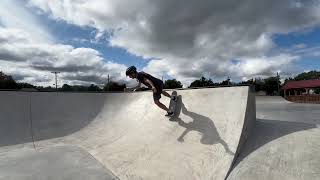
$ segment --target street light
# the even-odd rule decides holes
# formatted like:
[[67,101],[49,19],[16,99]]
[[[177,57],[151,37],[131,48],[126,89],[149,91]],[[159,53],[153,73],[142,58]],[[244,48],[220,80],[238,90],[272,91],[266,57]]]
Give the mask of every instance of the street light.
[[61,72],[54,71],[50,73],[56,74],[55,75],[55,84],[54,84],[56,87],[56,91],[58,91],[57,77],[57,73],[58,74]]

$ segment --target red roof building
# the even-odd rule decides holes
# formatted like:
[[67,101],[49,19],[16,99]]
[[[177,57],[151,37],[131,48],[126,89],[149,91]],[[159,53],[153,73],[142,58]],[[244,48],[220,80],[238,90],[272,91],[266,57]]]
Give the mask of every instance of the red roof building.
[[294,81],[290,81],[285,84],[282,88],[285,92],[285,94],[286,96],[288,91],[290,97],[290,95],[301,95],[301,93],[309,94],[309,90],[315,88],[320,88],[320,79],[315,79],[313,80],[308,80]]
[[320,79],[313,79],[315,80],[310,80],[294,81],[290,81],[285,84],[285,85],[281,88],[285,90],[290,89],[308,88],[316,88],[320,87]]

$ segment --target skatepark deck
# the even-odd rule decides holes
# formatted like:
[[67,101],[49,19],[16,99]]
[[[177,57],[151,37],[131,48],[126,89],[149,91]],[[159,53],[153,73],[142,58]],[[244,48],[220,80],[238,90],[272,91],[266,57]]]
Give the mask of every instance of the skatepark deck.
[[[120,179],[224,179],[239,149],[242,139],[246,135],[242,128],[255,121],[254,98],[247,87],[234,87],[229,88],[178,90],[179,101],[177,106],[180,110],[174,122],[169,121],[164,112],[155,106],[150,92],[132,93],[107,93],[103,94],[85,93],[50,93],[28,92],[0,92],[1,99],[6,103],[1,103],[1,145],[0,152],[4,157],[8,154],[19,154],[19,150],[33,148],[37,151],[45,151],[49,149],[68,147],[76,147],[87,152],[112,173]],[[169,98],[163,97],[162,100],[165,104],[169,104]]]
[[[248,87],[229,87],[221,88],[178,90],[178,100],[176,115],[172,121],[165,117],[165,113],[154,105],[151,92],[123,93],[77,93],[33,92],[12,92],[6,91],[0,92],[0,99],[4,102],[0,104],[0,179],[27,180],[85,179],[100,180],[119,179],[123,180],[130,179],[196,179],[203,180],[244,179],[315,179],[319,176],[320,158],[314,154],[319,154],[320,144],[320,133],[313,116],[318,113],[318,106],[312,106],[314,114],[303,122],[297,118],[292,122],[270,107],[276,104],[284,111],[289,103],[279,98],[257,99],[257,122],[255,99]],[[169,104],[170,98],[162,97],[161,101],[165,104]],[[270,102],[267,107],[264,102]]]

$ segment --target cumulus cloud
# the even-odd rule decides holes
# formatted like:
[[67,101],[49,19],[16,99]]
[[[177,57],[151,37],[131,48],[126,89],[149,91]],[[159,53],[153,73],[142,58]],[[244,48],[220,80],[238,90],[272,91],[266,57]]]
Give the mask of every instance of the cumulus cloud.
[[[32,39],[35,40],[43,42],[52,41],[54,40],[53,36],[49,33],[48,34],[48,29],[40,23],[36,17],[26,8],[24,2],[15,0],[1,0],[0,9],[0,26],[4,27],[8,27],[18,29],[22,29],[30,35],[28,36],[32,36]],[[15,37],[11,37],[14,38],[19,38],[20,36],[19,34],[16,33],[14,34],[19,36]],[[24,36],[25,34],[21,35]],[[0,42],[1,44],[1,39]]]
[[[102,85],[106,83],[109,73],[112,80],[125,82],[124,73],[126,66],[109,60],[103,59],[102,55],[96,50],[88,48],[76,48],[72,46],[56,43],[54,36],[50,34],[47,28],[43,26],[38,16],[32,13],[35,9],[30,9],[24,2],[15,0],[2,0],[0,8],[0,70],[11,75],[18,81],[31,83],[36,85],[47,86],[53,84],[54,76],[50,71],[59,71],[59,84],[65,83],[72,84],[90,84],[92,83]],[[77,41],[86,42],[86,40],[80,39],[74,39]],[[97,38],[103,37],[100,34]]]
[[60,83],[77,84],[75,83],[86,84],[95,83],[101,85],[106,84],[108,74],[110,74],[113,79],[119,81],[125,81],[124,72],[127,66],[103,59],[98,51],[88,48],[75,48],[69,45],[49,43],[42,43],[35,41],[27,33],[20,29],[0,28],[0,58],[1,70],[12,75],[18,80],[39,85],[48,85],[52,84],[52,79],[51,71],[58,71],[62,73],[59,75],[61,80]]
[[[36,7],[49,14],[52,18],[61,20],[81,26],[86,25],[93,26],[101,32],[113,32],[109,40],[109,45],[123,48],[133,54],[152,59],[144,69],[158,75],[169,75],[185,82],[189,82],[202,75],[213,76],[219,78],[230,76],[248,77],[258,75],[270,75],[274,71],[282,71],[288,73],[284,67],[291,66],[293,61],[298,59],[297,55],[288,53],[271,54],[270,52],[275,46],[272,39],[272,34],[284,34],[299,31],[319,25],[320,21],[319,0],[268,0],[246,0],[242,1],[232,0],[203,0],[199,1],[187,0],[163,0],[159,1],[139,0],[134,1],[126,0],[118,0],[114,1],[108,0],[75,1],[59,0],[54,1],[40,0],[29,0],[29,4]],[[234,64],[235,59],[240,62]]]

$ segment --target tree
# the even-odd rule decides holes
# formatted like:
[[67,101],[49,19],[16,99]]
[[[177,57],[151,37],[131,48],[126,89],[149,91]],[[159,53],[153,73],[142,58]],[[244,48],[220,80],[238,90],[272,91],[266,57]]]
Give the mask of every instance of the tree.
[[33,85],[28,83],[17,83],[19,89],[26,88],[35,88],[37,87]]
[[17,89],[19,88],[17,83],[15,81],[11,76],[7,75],[0,71],[0,89]]
[[200,87],[213,86],[215,85],[211,79],[207,79],[204,77],[202,77],[198,80],[196,80],[191,83],[189,87]]
[[320,72],[318,71],[308,71],[310,72],[305,72],[297,75],[297,76],[293,79],[297,81],[300,80],[305,80],[316,79],[320,79]]
[[88,91],[101,91],[101,89],[96,85],[92,84],[88,87]]
[[39,91],[56,91],[55,87],[47,86],[48,87],[39,86],[35,88]]
[[166,80],[164,84],[164,88],[167,89],[169,89],[182,88],[182,84],[181,82],[176,80],[177,79],[172,79],[170,80]]
[[63,84],[62,88],[61,86],[61,91],[73,91],[73,87],[67,84]]
[[124,84],[120,84],[116,82],[111,81],[105,85],[103,89],[105,91],[123,91],[126,87],[126,85]]
[[255,88],[255,92],[257,92],[265,90],[266,89],[263,89],[265,85],[265,80],[263,80],[260,78],[255,78],[255,81],[254,79],[253,84]]
[[262,90],[265,90],[268,96],[269,95],[274,95],[276,91],[277,93],[278,91],[278,84],[280,84],[279,78],[277,77],[271,77],[264,79],[264,83],[265,83],[263,87],[262,86]]
[[265,88],[265,80],[264,80],[260,78],[258,78],[252,79],[254,78],[250,79],[249,80],[240,82],[239,85],[253,85],[254,87],[255,92],[264,91],[265,91],[264,86]]
[[72,86],[73,90],[76,91],[88,91],[88,87],[86,86],[78,85],[74,85],[76,86]]
[[254,80],[252,79],[248,79],[250,80],[240,82],[240,83],[237,84],[241,85],[253,85],[254,84]]
[[230,83],[230,78],[228,77],[229,78],[225,80],[218,84],[221,85],[225,85],[223,86],[227,85],[230,85],[231,81]]

